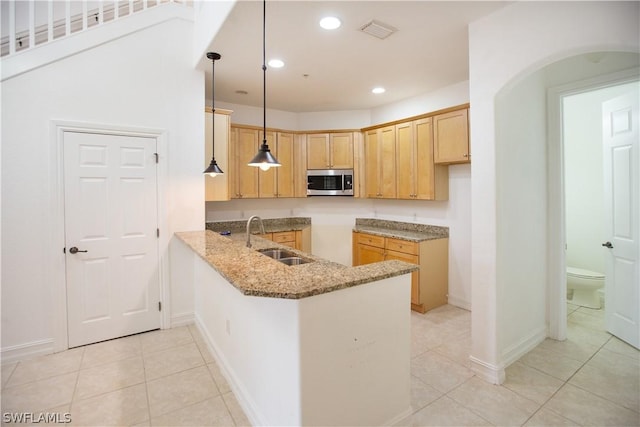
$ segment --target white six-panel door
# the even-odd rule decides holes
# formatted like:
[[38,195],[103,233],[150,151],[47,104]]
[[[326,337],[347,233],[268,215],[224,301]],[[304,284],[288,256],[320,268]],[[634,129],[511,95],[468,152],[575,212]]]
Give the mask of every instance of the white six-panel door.
[[156,153],[156,138],[77,132],[64,132],[64,172],[65,242],[68,329],[69,347],[77,346],[159,328],[160,324],[159,299],[159,284]]
[[607,330],[621,339],[636,347],[640,347],[640,222],[640,164],[639,95],[637,91],[631,91],[626,94],[603,103],[603,143],[605,198],[605,228],[608,241],[603,243],[603,250],[607,250],[606,261],[605,309]]

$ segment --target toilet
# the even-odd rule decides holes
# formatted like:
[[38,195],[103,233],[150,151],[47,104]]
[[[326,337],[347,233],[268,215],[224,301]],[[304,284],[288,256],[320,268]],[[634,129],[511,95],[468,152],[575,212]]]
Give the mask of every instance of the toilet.
[[598,290],[604,287],[604,281],[605,277],[603,273],[595,272],[588,270],[572,267],[567,267],[567,289],[572,291],[573,295],[569,301],[573,304],[595,309],[600,309],[601,305],[600,296]]

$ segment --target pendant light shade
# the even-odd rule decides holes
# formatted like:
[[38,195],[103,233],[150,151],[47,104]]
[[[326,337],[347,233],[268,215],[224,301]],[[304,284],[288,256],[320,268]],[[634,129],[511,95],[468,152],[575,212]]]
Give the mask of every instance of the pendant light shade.
[[270,167],[282,166],[272,154],[264,139],[263,143],[255,157],[247,164],[250,166],[258,167],[262,170],[265,171],[270,169]]
[[272,155],[267,144],[266,129],[266,69],[267,71],[266,61],[266,0],[263,0],[263,62],[262,66],[263,74],[263,140],[258,152],[248,164],[250,166],[259,167],[261,170],[266,171],[273,167],[277,167],[281,166],[277,159]]
[[217,53],[213,52],[208,52],[207,56],[212,62],[212,158],[210,164],[204,172],[206,174],[212,177],[219,175],[224,173],[218,165],[215,159],[215,92],[214,88],[215,82],[215,61],[220,59],[221,55]]

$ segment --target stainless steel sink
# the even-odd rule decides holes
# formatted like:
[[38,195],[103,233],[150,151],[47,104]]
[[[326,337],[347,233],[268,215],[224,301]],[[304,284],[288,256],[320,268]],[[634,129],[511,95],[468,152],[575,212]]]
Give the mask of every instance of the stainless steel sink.
[[266,249],[262,250],[257,251],[261,253],[263,253],[262,254],[274,259],[278,260],[284,258],[296,257],[298,256],[294,253],[286,250],[280,249]]
[[313,261],[305,259],[292,252],[286,250],[280,249],[265,249],[257,251],[264,255],[274,259],[286,265],[296,265],[305,264]]
[[287,258],[282,258],[277,260],[287,265],[296,265],[305,264],[311,262],[300,257],[285,257]]

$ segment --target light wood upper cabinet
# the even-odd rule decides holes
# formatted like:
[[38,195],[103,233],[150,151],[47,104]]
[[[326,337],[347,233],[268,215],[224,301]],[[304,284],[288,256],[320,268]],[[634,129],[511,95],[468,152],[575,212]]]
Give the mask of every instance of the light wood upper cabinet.
[[256,154],[260,144],[259,131],[256,129],[250,129],[239,127],[232,127],[232,135],[230,149],[231,166],[229,172],[232,188],[232,198],[257,198],[259,194],[258,168],[248,166],[247,164]]
[[[280,162],[281,166],[272,168],[266,171],[259,171],[259,198],[294,197],[294,135],[290,133],[267,131],[267,143],[272,153],[276,158]],[[262,142],[262,131],[260,131],[261,140]]]
[[397,191],[398,189],[398,199],[444,200],[448,199],[448,169],[444,166],[435,165],[433,155],[433,144],[432,117],[396,124]]
[[389,126],[368,131],[365,137],[365,163],[366,191],[367,197],[374,198],[396,198],[397,191],[396,186],[396,145],[395,126]]
[[[229,161],[230,119],[230,115],[231,111],[217,109],[215,116],[215,158],[217,163],[224,173],[214,178],[208,175],[204,175],[205,183],[205,201],[225,201],[230,199],[232,191],[229,176]],[[212,119],[212,114],[210,107],[205,113],[205,162],[203,171],[209,166],[212,156],[212,132],[213,128]]]
[[232,182],[232,198],[262,198],[295,197],[294,172],[296,172],[295,161],[301,155],[297,153],[295,135],[291,133],[267,131],[267,143],[271,152],[281,163],[281,167],[271,168],[267,171],[263,171],[258,168],[246,165],[256,154],[263,139],[262,130],[238,126],[232,126],[232,141],[230,154],[234,160],[231,176]]
[[[273,167],[266,171],[258,170],[259,194],[258,198],[273,198],[277,197],[277,175],[279,167]],[[279,158],[277,146],[277,134],[271,131],[267,131],[267,136],[266,140],[271,152],[283,166],[287,163],[282,163],[282,160]],[[262,131],[259,132],[260,138],[260,145],[264,137]]]
[[411,122],[396,125],[396,150],[397,172],[397,195],[399,199],[414,199],[416,192],[416,165],[417,161],[416,157],[415,124]]
[[329,151],[329,134],[326,133],[322,134],[307,134],[307,169],[326,169],[330,168]]
[[307,134],[307,169],[353,169],[353,133],[349,132],[343,133],[331,133]]
[[441,164],[470,163],[469,141],[468,108],[433,116],[434,133],[434,149],[435,163]]
[[276,168],[277,176],[277,197],[294,197],[294,185],[295,147],[295,139],[293,134],[289,133],[278,132],[277,137],[277,158],[281,165],[280,167]]

